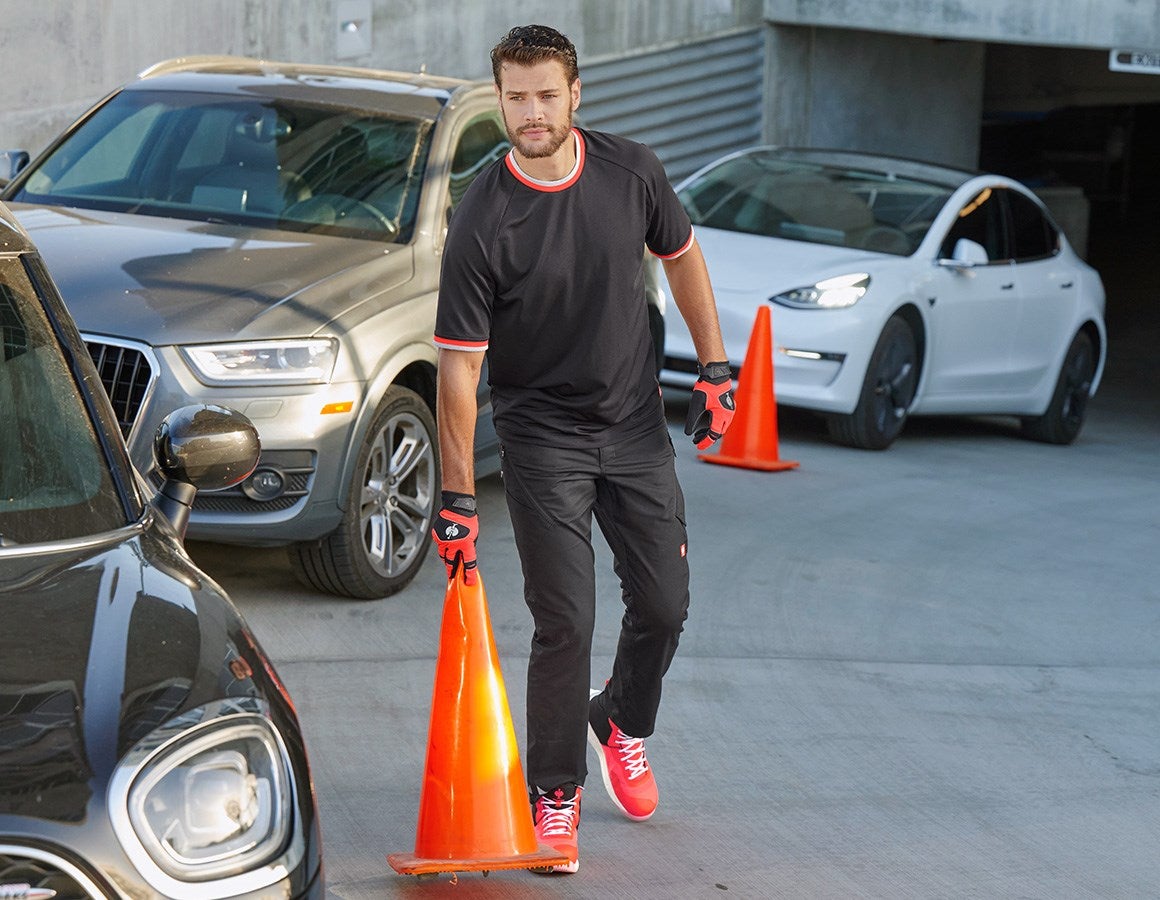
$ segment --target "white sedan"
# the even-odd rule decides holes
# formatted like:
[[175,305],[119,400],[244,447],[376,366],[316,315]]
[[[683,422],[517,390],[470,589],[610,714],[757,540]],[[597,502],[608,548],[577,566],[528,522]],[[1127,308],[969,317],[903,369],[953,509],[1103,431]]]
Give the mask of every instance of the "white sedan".
[[[883,449],[895,441],[909,414],[1010,415],[1020,417],[1026,436],[1053,443],[1072,443],[1082,428],[1087,402],[1098,386],[1106,356],[1105,297],[1099,274],[1078,257],[1040,200],[1022,185],[1007,178],[858,153],[758,147],[725,156],[696,172],[677,187],[707,260],[730,362],[740,369],[760,305],[771,304],[777,403],[821,411],[835,440],[858,448]],[[668,316],[662,383],[689,386],[696,378],[696,354],[680,316]]]

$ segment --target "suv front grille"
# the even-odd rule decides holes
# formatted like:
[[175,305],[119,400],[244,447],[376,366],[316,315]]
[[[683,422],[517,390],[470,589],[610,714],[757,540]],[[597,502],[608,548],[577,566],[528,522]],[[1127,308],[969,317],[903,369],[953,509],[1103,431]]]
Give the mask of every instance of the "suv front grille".
[[100,376],[103,385],[113,405],[123,436],[128,439],[149,389],[155,376],[148,353],[134,346],[95,339],[86,339],[86,345]]
[[28,892],[10,894],[17,897],[26,896],[31,897],[50,896],[49,891],[55,891],[55,900],[106,900],[107,895],[102,891],[76,867],[50,853],[14,846],[0,845],[0,892],[5,886],[12,888],[17,885],[28,885]]

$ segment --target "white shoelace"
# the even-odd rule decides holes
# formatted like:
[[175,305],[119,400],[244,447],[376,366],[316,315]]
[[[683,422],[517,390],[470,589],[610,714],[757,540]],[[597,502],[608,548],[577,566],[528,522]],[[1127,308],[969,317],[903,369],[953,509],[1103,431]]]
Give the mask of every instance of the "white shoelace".
[[574,819],[574,809],[576,805],[576,796],[569,800],[557,801],[550,799],[548,795],[542,795],[540,806],[540,820],[543,836],[570,835],[575,828]]
[[617,749],[622,762],[627,770],[629,779],[633,780],[647,772],[648,764],[645,756],[644,739],[631,737],[618,731],[616,738]]

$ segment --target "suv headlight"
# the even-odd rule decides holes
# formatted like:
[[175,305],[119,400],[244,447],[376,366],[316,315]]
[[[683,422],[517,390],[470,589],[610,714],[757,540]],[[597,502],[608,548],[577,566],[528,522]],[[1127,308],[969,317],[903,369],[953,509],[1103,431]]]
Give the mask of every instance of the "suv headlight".
[[770,298],[771,302],[790,307],[808,309],[825,309],[844,308],[854,305],[866,292],[870,283],[870,276],[865,273],[855,273],[825,279],[810,286],[793,289],[776,295]]
[[145,879],[164,896],[175,898],[208,897],[206,881],[220,882],[224,897],[262,888],[285,876],[300,848],[292,838],[296,819],[294,780],[283,741],[269,720],[252,712],[259,701],[249,698],[239,701],[224,701],[192,711],[163,726],[132,749],[119,766],[110,782],[110,812],[118,839]]
[[184,346],[180,350],[200,381],[211,386],[295,384],[316,384],[329,382],[337,356],[337,340],[333,338],[270,341],[260,341]]

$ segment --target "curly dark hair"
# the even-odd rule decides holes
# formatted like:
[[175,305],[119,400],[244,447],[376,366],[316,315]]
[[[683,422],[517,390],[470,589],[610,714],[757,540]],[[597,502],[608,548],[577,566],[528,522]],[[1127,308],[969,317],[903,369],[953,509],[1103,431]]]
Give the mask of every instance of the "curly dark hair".
[[490,52],[495,83],[499,86],[501,79],[501,68],[504,61],[524,66],[529,66],[550,59],[558,59],[563,65],[569,86],[579,77],[576,49],[566,36],[551,27],[533,24],[513,27]]

